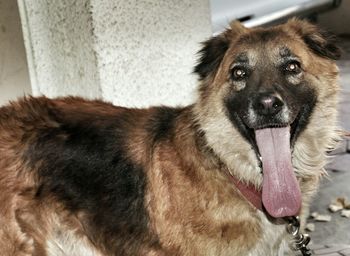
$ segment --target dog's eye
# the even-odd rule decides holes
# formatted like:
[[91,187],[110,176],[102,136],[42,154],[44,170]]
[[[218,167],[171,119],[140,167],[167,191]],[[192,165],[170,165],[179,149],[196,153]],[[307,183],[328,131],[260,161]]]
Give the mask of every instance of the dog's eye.
[[294,73],[300,73],[301,69],[300,71],[300,63],[296,61],[291,62],[287,63],[286,67],[285,65],[285,69],[287,72]]
[[232,69],[232,78],[235,80],[240,80],[246,77],[247,76],[247,72],[242,68],[240,67],[236,67]]

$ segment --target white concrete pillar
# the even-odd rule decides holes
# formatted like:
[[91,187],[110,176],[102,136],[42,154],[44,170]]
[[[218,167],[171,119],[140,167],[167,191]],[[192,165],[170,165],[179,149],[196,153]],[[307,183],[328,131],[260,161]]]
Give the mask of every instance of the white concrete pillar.
[[196,85],[196,78],[191,74],[195,61],[195,55],[200,47],[199,43],[210,36],[211,30],[209,4],[208,0],[181,0],[177,1],[165,0],[62,0],[58,1],[48,0],[18,0],[20,11],[33,91],[35,95],[43,94],[52,97],[66,95],[79,95],[91,98],[103,98],[117,105],[139,107],[162,104],[171,105],[186,104],[192,101],[192,93]]
[[101,92],[97,65],[97,61],[94,49],[94,42],[91,12],[89,2],[84,0],[18,0],[26,51],[33,94],[38,95],[43,94],[49,97],[68,95],[79,95],[92,98],[101,96]]
[[27,94],[31,93],[29,82],[29,76],[27,68],[26,58],[18,9],[16,1],[10,0],[0,0],[0,106],[7,103],[10,100],[15,100],[17,97],[21,97]]

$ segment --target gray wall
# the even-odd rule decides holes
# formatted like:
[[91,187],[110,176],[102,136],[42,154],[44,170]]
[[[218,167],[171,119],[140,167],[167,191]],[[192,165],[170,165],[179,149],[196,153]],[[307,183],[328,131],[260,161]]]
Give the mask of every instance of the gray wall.
[[11,99],[16,99],[18,96],[22,96],[31,92],[25,52],[19,15],[16,1],[12,0],[1,0],[0,3],[0,105],[1,105],[7,102]]

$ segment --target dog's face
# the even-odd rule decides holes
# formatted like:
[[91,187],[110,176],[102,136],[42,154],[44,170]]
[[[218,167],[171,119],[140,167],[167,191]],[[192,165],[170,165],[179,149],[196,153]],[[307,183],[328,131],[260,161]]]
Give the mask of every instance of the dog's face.
[[[279,189],[290,190],[289,200],[296,200],[295,205],[300,204],[300,197],[291,161],[293,146],[306,128],[313,129],[312,116],[318,116],[322,111],[318,105],[322,102],[334,103],[337,90],[337,86],[335,82],[338,71],[333,61],[340,56],[340,51],[333,43],[333,39],[322,33],[314,26],[306,22],[291,19],[287,24],[267,29],[247,29],[238,23],[233,23],[230,29],[206,42],[202,51],[201,59],[195,70],[199,75],[202,82],[200,90],[200,103],[199,118],[209,144],[235,174],[257,185],[263,181],[270,184],[272,179],[295,180],[282,185]],[[267,202],[265,206],[272,208],[271,215],[280,216],[298,214],[298,206],[290,206],[293,210],[283,212]],[[319,125],[324,125],[327,121],[334,123],[335,111],[328,116],[319,121]],[[246,168],[245,173],[238,170],[237,159],[242,168]],[[259,166],[259,159],[262,155],[262,170]],[[315,107],[319,113],[314,115]],[[273,190],[265,193],[277,193]],[[263,171],[263,176],[256,175]],[[265,200],[279,200],[269,198]]]

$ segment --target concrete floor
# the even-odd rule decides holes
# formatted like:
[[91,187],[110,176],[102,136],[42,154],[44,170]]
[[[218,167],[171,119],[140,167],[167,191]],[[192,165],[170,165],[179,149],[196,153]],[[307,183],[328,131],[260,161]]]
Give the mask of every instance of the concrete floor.
[[[350,202],[350,140],[345,140],[337,151],[333,161],[327,168],[330,176],[329,179],[324,179],[321,186],[318,194],[315,199],[311,208],[311,212],[316,211],[325,214],[330,214],[333,219],[329,222],[315,222],[316,228],[314,232],[308,232],[311,236],[313,243],[318,245],[337,244],[345,244],[350,245],[350,218],[341,217],[339,212],[335,213],[330,213],[327,208],[330,203],[337,197],[347,197]],[[350,131],[350,34],[349,36],[340,37],[340,43],[344,51],[342,59],[338,61],[338,63],[340,70],[340,83],[342,87],[340,110],[340,124],[345,130]],[[337,256],[342,254],[333,254]],[[313,222],[311,219],[309,222]]]

